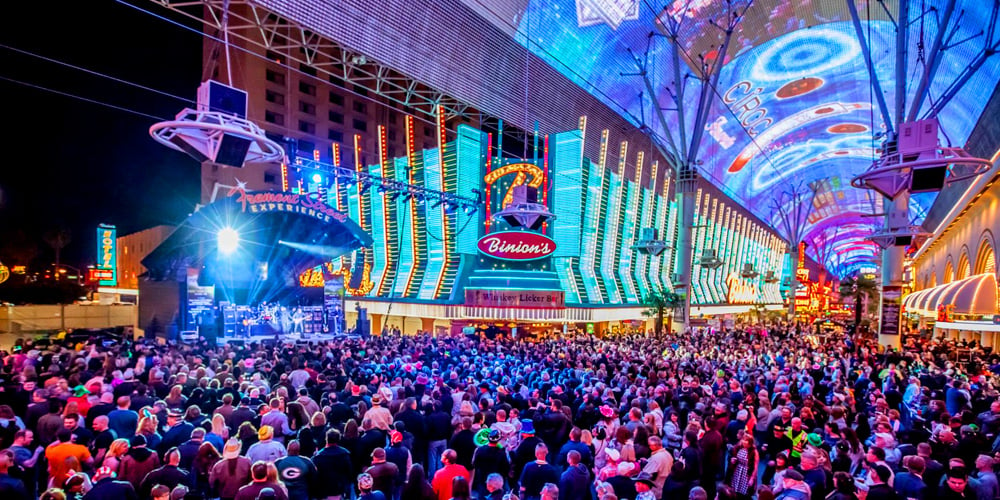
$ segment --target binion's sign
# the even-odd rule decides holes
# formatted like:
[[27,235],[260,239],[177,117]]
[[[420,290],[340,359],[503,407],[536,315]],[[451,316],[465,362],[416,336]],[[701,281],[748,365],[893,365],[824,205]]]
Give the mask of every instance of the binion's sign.
[[547,257],[555,251],[556,245],[554,241],[546,236],[537,233],[524,231],[509,231],[489,234],[481,238],[477,244],[479,251],[484,254],[499,259],[521,261],[535,260]]
[[117,285],[117,252],[116,227],[112,225],[100,224],[97,228],[97,263],[95,267],[98,270],[104,271],[105,278],[99,280],[99,285],[112,286]]

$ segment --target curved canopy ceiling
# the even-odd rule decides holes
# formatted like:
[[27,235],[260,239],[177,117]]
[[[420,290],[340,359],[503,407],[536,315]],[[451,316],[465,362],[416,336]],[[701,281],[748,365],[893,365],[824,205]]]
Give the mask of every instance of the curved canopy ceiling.
[[[711,105],[698,159],[701,173],[760,217],[781,229],[779,204],[792,185],[807,185],[805,200],[814,200],[803,235],[811,255],[841,277],[871,264],[878,248],[863,238],[883,222],[866,214],[881,213],[881,197],[849,186],[851,179],[871,166],[886,127],[876,101],[860,43],[845,0],[757,0],[746,10],[746,0],[733,0],[733,6],[746,14],[734,32],[716,87],[708,89]],[[676,0],[665,5],[642,0],[463,0],[481,15],[637,126],[646,128],[666,144],[666,135],[654,112],[660,107],[675,140],[679,121],[671,93],[676,91],[670,41],[662,35],[670,17],[678,23],[686,122],[690,129],[701,88],[699,60],[717,58],[724,31],[710,22],[711,18],[724,25],[728,2],[717,0]],[[990,36],[984,32],[1000,29],[992,24],[993,0],[957,0],[948,31],[950,46],[941,53],[940,64],[917,118],[922,116],[981,52]],[[939,114],[942,144],[964,145],[1000,77],[1000,58],[989,58]],[[890,113],[894,113],[897,1],[855,1]],[[910,0],[909,51],[906,107],[911,106],[947,1]],[[920,223],[936,195],[915,195],[911,200],[911,220]],[[656,95],[651,100],[636,61],[646,61],[645,72]]]

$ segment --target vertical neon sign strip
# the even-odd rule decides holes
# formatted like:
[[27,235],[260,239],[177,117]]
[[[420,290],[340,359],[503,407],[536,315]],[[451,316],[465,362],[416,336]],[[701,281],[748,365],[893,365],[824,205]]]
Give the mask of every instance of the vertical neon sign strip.
[[97,262],[96,269],[111,271],[111,279],[105,280],[99,280],[99,285],[110,286],[117,286],[117,249],[116,226],[101,224],[97,228]]
[[[406,115],[404,122],[405,126],[408,182],[411,186],[415,184],[414,175],[414,171],[416,167],[416,158],[414,138],[414,119],[412,115]],[[410,198],[409,207],[410,211],[411,249],[414,262],[413,269],[422,264],[418,256],[419,254],[417,228],[417,220],[419,216],[417,206],[417,199]],[[410,289],[415,272],[412,268],[407,276],[406,283],[403,293],[404,297]]]
[[287,163],[283,162],[281,164],[281,175],[282,191],[287,192],[289,189],[289,175]]
[[[441,187],[442,191],[446,191],[446,175],[445,150],[447,138],[446,133],[446,129],[445,112],[444,107],[439,105],[437,109],[438,155],[439,162]],[[450,248],[450,243],[449,227],[450,223],[445,204],[440,206],[442,217],[442,232],[443,254],[444,269],[449,269],[452,258]],[[437,299],[446,274],[442,271],[439,276],[435,286],[433,298]]]
[[[547,200],[549,188],[549,135],[545,134],[543,142],[543,170],[544,180],[542,184],[543,193],[542,194],[542,203],[546,205],[548,204],[548,200]],[[542,229],[542,234],[547,234],[548,223],[544,222]],[[536,137],[536,143],[537,141],[537,135]]]
[[[485,193],[485,234],[491,233],[492,219],[491,196],[492,186],[486,186]],[[492,133],[487,133],[486,156],[486,174],[489,175],[492,170]]]
[[334,142],[331,147],[332,149],[332,160],[335,168],[334,183],[335,191],[334,195],[335,201],[335,207],[339,210],[343,210],[342,206],[339,169],[341,165],[340,148],[339,143]]
[[[396,203],[383,194],[381,198],[382,226],[384,238],[381,245],[385,248],[384,263],[384,272],[378,273],[375,289],[376,295],[383,296],[390,292],[385,288],[392,284],[395,278],[397,263],[394,259],[399,253],[398,247],[399,239],[397,228]],[[384,125],[377,126],[379,155],[381,171],[381,177],[385,180],[395,179],[395,173],[390,164],[387,149],[387,131]]]

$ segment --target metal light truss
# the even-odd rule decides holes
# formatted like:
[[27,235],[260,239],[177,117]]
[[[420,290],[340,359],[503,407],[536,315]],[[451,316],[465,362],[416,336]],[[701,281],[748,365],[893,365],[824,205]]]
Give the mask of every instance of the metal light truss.
[[296,158],[293,166],[299,169],[316,171],[323,174],[332,175],[339,183],[350,182],[377,188],[381,186],[388,193],[435,202],[437,204],[447,204],[455,208],[461,207],[478,209],[482,202],[480,192],[473,190],[475,198],[427,188],[383,176],[376,175],[342,166],[337,166],[306,158]]
[[449,116],[469,117],[478,113],[469,106],[341,44],[308,29],[298,22],[281,16],[251,0],[151,0],[157,4],[203,24],[208,34],[211,29],[219,33],[223,30],[222,17],[228,3],[228,34],[236,46],[256,47],[282,55],[287,61],[308,65],[319,73],[341,80],[345,86],[357,86],[397,104],[408,107],[434,119],[439,106],[444,108]]

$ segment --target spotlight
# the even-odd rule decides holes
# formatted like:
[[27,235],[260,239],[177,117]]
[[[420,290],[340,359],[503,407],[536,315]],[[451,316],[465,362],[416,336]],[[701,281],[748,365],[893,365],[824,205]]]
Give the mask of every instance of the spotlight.
[[368,181],[364,181],[359,184],[359,186],[358,190],[359,194],[364,194],[372,184]]
[[424,203],[426,199],[425,195],[422,193],[417,192],[413,195],[416,202],[420,203]]
[[395,192],[390,193],[388,197],[390,202],[393,202],[397,200],[401,195],[398,191],[393,191]]
[[317,184],[322,182],[322,176],[318,173],[317,173],[312,176],[312,181]]
[[219,230],[217,237],[217,244],[219,252],[226,255],[231,254],[236,251],[239,245],[240,239],[239,233],[235,229],[228,227]]

